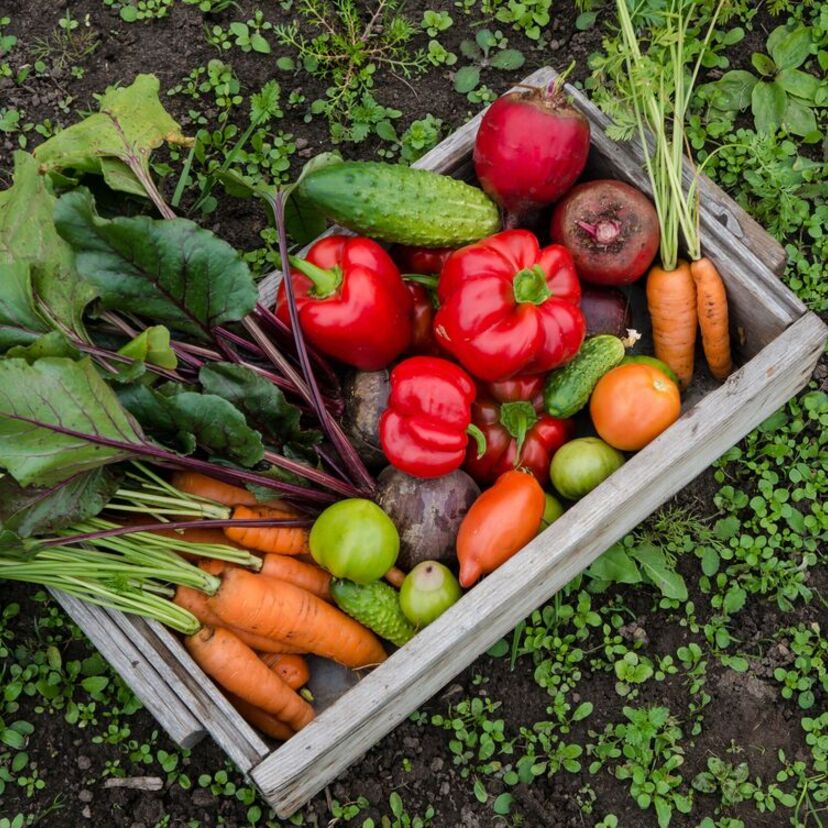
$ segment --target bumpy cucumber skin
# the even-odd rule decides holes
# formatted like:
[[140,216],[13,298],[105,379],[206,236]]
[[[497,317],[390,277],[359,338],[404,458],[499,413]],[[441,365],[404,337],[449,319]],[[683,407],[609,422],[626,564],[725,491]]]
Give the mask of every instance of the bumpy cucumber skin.
[[345,579],[333,579],[331,586],[331,595],[339,608],[381,637],[401,647],[415,635],[416,629],[403,614],[400,605],[398,592],[389,585],[379,581],[364,585],[360,585]]
[[382,241],[429,247],[456,247],[488,236],[500,230],[500,217],[498,207],[482,190],[450,177],[424,170],[376,162],[344,162],[322,168],[306,176],[299,184],[298,192],[332,220],[353,231]]
[[624,357],[625,351],[624,345],[618,337],[612,335],[604,334],[587,339],[576,356],[566,365],[552,372],[547,379],[544,390],[544,403],[546,412],[554,417],[563,418],[571,417],[585,407],[599,379],[610,370],[619,364]]

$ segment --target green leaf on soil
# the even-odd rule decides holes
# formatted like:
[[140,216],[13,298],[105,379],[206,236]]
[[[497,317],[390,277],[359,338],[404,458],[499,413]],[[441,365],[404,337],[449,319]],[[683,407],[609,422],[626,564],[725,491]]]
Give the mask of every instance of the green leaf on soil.
[[785,91],[778,82],[760,82],[755,85],[752,91],[752,111],[757,132],[767,133],[775,131],[781,124],[785,113],[787,98]]
[[[180,125],[166,112],[159,99],[159,79],[152,74],[140,74],[129,87],[122,88],[110,87],[101,98],[98,112],[61,131],[36,148],[34,156],[46,172],[69,170],[106,175],[108,185],[127,192],[144,192],[138,180],[141,174],[149,178],[149,162],[152,151],[165,143],[189,146],[193,141],[182,134]],[[109,165],[104,169],[102,159],[116,159],[126,166],[119,169]]]
[[491,66],[498,69],[509,71],[515,71],[524,65],[525,61],[525,57],[519,50],[513,49],[506,49],[496,53],[492,58],[490,62]]
[[728,111],[742,111],[750,105],[752,91],[757,82],[757,78],[750,72],[743,70],[732,70],[724,74],[720,80],[713,85],[714,94],[713,101],[716,107]]
[[465,94],[476,88],[479,82],[480,76],[480,69],[475,66],[467,66],[461,68],[455,73],[454,82],[454,88],[458,93]]
[[63,195],[55,210],[55,222],[59,232],[74,248],[77,270],[97,288],[103,308],[134,313],[208,341],[209,331],[214,327],[243,318],[255,305],[258,293],[247,265],[236,250],[209,231],[186,219],[155,220],[144,216],[108,220],[98,216],[90,192],[83,189]]
[[616,543],[595,560],[586,571],[587,575],[592,578],[613,583],[623,583],[632,584],[641,583],[642,576],[635,562],[627,553],[621,543]]
[[799,67],[806,60],[810,53],[811,41],[811,32],[802,24],[792,31],[787,31],[786,27],[778,27],[769,37],[767,43],[768,51],[779,69],[790,69]]
[[79,361],[50,357],[30,365],[23,359],[0,360],[0,464],[22,485],[52,486],[73,476],[130,457],[126,449],[93,444],[80,437],[59,433],[50,426],[127,443],[142,443],[143,437],[136,423],[122,408],[113,392],[102,379],[88,357]]
[[688,594],[686,585],[682,576],[672,568],[664,553],[658,547],[646,542],[630,548],[630,554],[641,566],[648,579],[658,588],[665,597],[683,601],[687,600]]

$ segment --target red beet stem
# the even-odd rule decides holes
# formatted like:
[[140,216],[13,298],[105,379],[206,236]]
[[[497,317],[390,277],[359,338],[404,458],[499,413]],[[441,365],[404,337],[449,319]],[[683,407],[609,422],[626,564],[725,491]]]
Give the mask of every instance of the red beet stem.
[[607,246],[615,242],[620,234],[622,228],[621,223],[612,219],[599,219],[596,223],[592,224],[581,220],[576,221],[577,226],[588,234],[596,244],[603,246]]

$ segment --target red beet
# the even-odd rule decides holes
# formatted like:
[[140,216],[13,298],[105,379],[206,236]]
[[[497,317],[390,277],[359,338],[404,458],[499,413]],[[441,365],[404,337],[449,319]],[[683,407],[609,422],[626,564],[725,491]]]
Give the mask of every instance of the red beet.
[[595,287],[583,284],[580,306],[587,325],[587,336],[592,336],[600,334],[611,334],[622,338],[626,336],[626,331],[632,327],[632,314],[628,298],[620,291],[611,287]]
[[508,93],[495,101],[483,117],[474,147],[474,163],[477,176],[483,189],[509,213],[516,216],[549,204],[559,198],[573,185],[584,169],[589,151],[590,129],[587,118],[569,103],[562,91],[553,85],[545,89],[535,89]]
[[603,285],[622,285],[632,283],[646,272],[658,251],[660,235],[657,213],[649,199],[636,188],[618,180],[596,180],[577,185],[556,205],[551,219],[550,234],[553,241],[565,245],[571,252],[579,277],[585,281]]

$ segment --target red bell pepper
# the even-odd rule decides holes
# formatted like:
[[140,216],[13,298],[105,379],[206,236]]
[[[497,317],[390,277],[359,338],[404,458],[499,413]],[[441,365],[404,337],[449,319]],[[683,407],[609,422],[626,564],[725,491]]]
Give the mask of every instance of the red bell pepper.
[[438,285],[439,308],[434,321],[435,336],[442,348],[451,354],[475,377],[488,381],[502,380],[520,374],[542,374],[569,361],[578,351],[585,335],[585,320],[579,308],[580,287],[571,255],[562,245],[550,245],[541,249],[536,237],[526,229],[505,231],[460,249],[450,256],[443,267]]
[[392,258],[402,273],[425,274],[431,274],[438,275],[448,257],[454,252],[455,248],[444,247],[440,248],[430,248],[397,244],[392,246],[389,251]]
[[[333,235],[320,240],[312,246],[304,260],[291,257],[291,272],[300,324],[307,340],[321,352],[361,370],[372,371],[384,368],[409,346],[413,333],[413,309],[411,296],[390,256],[379,244],[368,238]],[[277,294],[276,315],[289,326],[291,320],[283,283]]]
[[475,382],[462,368],[444,359],[427,356],[415,356],[402,361],[391,370],[388,406],[380,418],[380,444],[390,464],[410,475],[423,478],[440,477],[460,467],[465,456],[470,432],[477,440],[479,433],[471,424],[471,406],[476,394]]
[[[414,308],[413,326],[414,332],[410,352],[418,354],[437,355],[441,353],[434,337],[433,328],[433,319],[436,303],[432,290],[436,285],[438,277],[444,263],[456,248],[429,248],[394,244],[389,251],[390,255],[399,268],[412,296]],[[416,276],[427,276],[429,280],[418,280]]]
[[440,350],[435,339],[433,331],[433,320],[435,308],[432,292],[423,284],[405,279],[405,284],[411,296],[413,309],[413,332],[409,352],[416,354],[436,355],[440,354]]
[[531,472],[542,486],[548,481],[550,463],[555,452],[574,435],[574,422],[570,419],[559,419],[545,414],[543,407],[543,388],[545,377],[536,375],[483,385],[472,407],[472,421],[482,432],[486,441],[486,451],[481,455],[469,449],[463,467],[471,477],[482,486],[492,484],[501,474],[521,466]]

